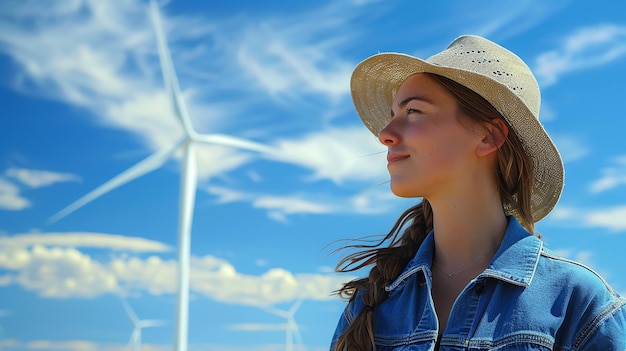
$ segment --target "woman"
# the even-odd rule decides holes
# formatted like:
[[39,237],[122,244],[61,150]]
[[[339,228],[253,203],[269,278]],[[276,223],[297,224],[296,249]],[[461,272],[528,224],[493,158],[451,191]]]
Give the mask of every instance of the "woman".
[[529,68],[519,57],[494,43],[478,36],[464,36],[453,41],[447,49],[425,61],[408,55],[389,53],[374,55],[358,65],[352,76],[351,87],[356,110],[366,126],[388,147],[388,168],[392,193],[402,197],[419,197],[423,200],[402,215],[385,239],[375,245],[351,246],[365,250],[347,256],[338,265],[337,271],[350,272],[372,265],[369,276],[347,283],[338,293],[350,301],[338,323],[331,350],[581,350],[626,350],[626,300],[614,292],[600,276],[580,264],[561,258],[544,248],[538,235],[534,234],[534,224],[548,214],[558,201],[563,187],[563,165],[559,153],[538,120],[540,100],[539,87]]

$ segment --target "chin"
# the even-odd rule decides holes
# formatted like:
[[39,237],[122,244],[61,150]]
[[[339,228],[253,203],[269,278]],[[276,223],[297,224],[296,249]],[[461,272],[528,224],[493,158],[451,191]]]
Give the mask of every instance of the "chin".
[[391,184],[390,188],[393,194],[399,197],[406,198],[415,198],[422,197],[422,194],[413,187],[409,187],[403,186],[396,184],[391,183]]

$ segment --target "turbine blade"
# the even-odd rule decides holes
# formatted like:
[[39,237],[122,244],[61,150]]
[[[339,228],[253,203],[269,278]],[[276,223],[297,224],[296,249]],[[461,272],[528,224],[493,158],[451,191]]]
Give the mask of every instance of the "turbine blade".
[[154,28],[156,36],[161,67],[164,82],[174,113],[181,123],[185,131],[188,136],[194,134],[191,124],[187,108],[181,94],[178,80],[173,63],[162,23],[158,5],[155,0],[151,0],[150,7],[150,15]]
[[290,316],[288,312],[271,307],[263,307],[263,309],[270,313],[283,318],[288,319]]
[[295,334],[295,338],[298,345],[300,345],[301,346],[298,348],[302,348],[304,344],[299,328],[296,322],[292,319],[289,324],[290,324],[294,334]]
[[140,320],[138,323],[139,327],[141,328],[145,328],[154,327],[163,326],[167,324],[167,321],[163,320]]
[[48,222],[53,223],[65,217],[90,202],[96,199],[110,191],[146,174],[163,165],[180,145],[183,141],[179,141],[172,147],[156,152],[108,181],[55,214],[49,218]]
[[136,329],[138,327],[138,323],[139,321],[137,316],[126,300],[120,296],[120,300],[129,318],[133,324]]
[[303,341],[300,332],[299,328],[294,318],[296,313],[302,304],[303,299],[298,299],[292,306],[287,313],[288,315],[287,321],[288,327],[292,332],[292,343],[294,334],[296,341],[299,345],[303,345]]
[[204,143],[227,146],[252,151],[258,152],[279,158],[284,155],[277,149],[261,143],[250,141],[242,138],[221,134],[208,134],[204,135],[194,135],[193,140]]
[[289,310],[288,313],[292,318],[300,307],[303,301],[304,300],[300,299],[296,301]]

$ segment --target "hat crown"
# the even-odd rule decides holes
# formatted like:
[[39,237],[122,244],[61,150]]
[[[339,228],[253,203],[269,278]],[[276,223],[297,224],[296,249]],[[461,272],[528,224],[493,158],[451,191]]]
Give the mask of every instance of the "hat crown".
[[540,90],[537,82],[530,69],[520,57],[510,51],[488,40],[478,36],[466,35],[456,39],[443,51],[425,60],[434,65],[452,68],[481,75],[494,81],[504,86],[519,98],[534,116],[538,120],[540,105]]

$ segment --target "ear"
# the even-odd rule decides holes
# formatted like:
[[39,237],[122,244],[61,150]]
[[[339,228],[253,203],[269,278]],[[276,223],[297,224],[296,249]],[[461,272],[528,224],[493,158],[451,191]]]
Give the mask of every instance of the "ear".
[[492,119],[492,123],[485,123],[485,132],[481,141],[476,150],[478,156],[485,156],[495,151],[504,144],[509,131],[507,124],[500,118]]

